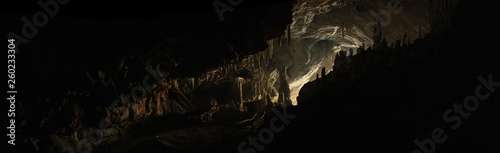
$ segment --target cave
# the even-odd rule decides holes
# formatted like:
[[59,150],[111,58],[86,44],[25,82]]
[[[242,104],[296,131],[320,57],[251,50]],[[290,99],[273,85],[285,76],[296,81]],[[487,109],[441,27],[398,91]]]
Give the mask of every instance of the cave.
[[4,121],[4,141],[0,152],[75,153],[137,153],[230,152],[249,153],[272,152],[399,152],[423,153],[444,152],[500,152],[500,52],[497,45],[499,41],[498,3],[486,0],[288,0],[270,1],[218,0],[202,2],[179,1],[162,3],[157,1],[121,2],[54,0],[41,0],[37,2],[21,1],[12,2],[2,13],[7,21],[6,28],[8,70]]

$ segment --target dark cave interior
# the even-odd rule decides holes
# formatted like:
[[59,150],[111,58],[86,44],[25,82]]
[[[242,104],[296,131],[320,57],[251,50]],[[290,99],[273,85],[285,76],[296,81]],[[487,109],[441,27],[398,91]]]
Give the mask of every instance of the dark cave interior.
[[[3,143],[1,147],[17,152],[61,153],[166,152],[338,152],[500,152],[500,67],[498,3],[486,0],[311,0],[273,1],[215,0],[203,2],[180,1],[163,3],[150,1],[124,2],[70,1],[65,5],[59,4],[57,14],[49,19],[46,25],[38,27],[35,36],[28,41],[17,44],[16,60],[17,100],[15,104],[16,146]],[[35,2],[14,2],[2,14],[7,21],[7,38],[14,32],[24,38],[24,15],[31,21],[33,14],[44,9]],[[220,19],[214,4],[226,10]],[[10,127],[9,119],[5,119],[4,127]],[[63,0],[41,1],[58,3]],[[12,139],[7,135],[5,142]]]

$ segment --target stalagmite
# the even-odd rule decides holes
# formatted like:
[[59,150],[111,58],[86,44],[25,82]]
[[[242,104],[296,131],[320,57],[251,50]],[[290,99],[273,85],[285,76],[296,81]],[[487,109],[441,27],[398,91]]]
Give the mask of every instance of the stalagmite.
[[342,34],[343,39],[345,36],[345,27],[343,23],[341,26]]
[[419,25],[419,38],[417,39],[422,39],[422,36],[421,25]]
[[323,67],[321,71],[321,78],[325,77],[326,75],[326,70],[325,69],[327,68]]
[[175,80],[174,78],[173,83],[174,90],[175,89],[179,89],[179,85],[176,78]]
[[193,77],[189,78],[191,79],[192,89],[193,91],[195,87],[195,82]]
[[280,35],[279,40],[279,46],[282,47],[282,37]]
[[402,46],[406,46],[407,42],[406,41],[407,33],[405,31],[403,39],[403,43]]
[[261,68],[261,53],[257,54],[258,58],[257,56],[258,67]]

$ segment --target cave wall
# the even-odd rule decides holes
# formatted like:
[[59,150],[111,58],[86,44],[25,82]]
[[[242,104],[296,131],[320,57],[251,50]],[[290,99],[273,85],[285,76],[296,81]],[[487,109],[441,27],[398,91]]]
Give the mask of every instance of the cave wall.
[[[68,147],[75,148],[82,142],[88,142],[87,134],[95,132],[105,140],[134,133],[136,127],[148,127],[158,124],[191,124],[206,123],[215,120],[214,111],[225,111],[242,112],[246,110],[243,104],[262,100],[269,95],[275,103],[278,98],[276,81],[280,75],[272,59],[272,52],[267,49],[267,40],[283,34],[285,27],[292,21],[290,8],[293,2],[288,1],[283,3],[274,3],[252,7],[248,6],[242,7],[225,21],[213,20],[214,12],[207,12],[199,14],[157,16],[155,19],[128,19],[118,18],[92,19],[64,14],[46,29],[52,33],[40,33],[37,37],[46,39],[35,39],[22,48],[21,55],[30,62],[20,64],[19,79],[26,80],[22,85],[38,84],[28,89],[19,102],[19,138],[25,151],[54,152],[64,152]],[[102,123],[112,123],[108,127],[102,128]]]

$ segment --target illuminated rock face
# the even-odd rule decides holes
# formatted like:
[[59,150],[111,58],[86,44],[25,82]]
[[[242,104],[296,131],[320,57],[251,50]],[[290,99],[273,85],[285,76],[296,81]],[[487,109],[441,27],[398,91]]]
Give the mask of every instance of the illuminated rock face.
[[[173,124],[180,125],[215,121],[218,112],[232,112],[224,115],[230,117],[247,110],[246,105],[251,105],[265,98],[266,106],[268,101],[278,102],[279,93],[279,73],[270,51],[266,51],[266,41],[282,33],[287,24],[291,23],[291,2],[277,4],[267,5],[258,9],[241,9],[234,15],[239,18],[228,19],[222,22],[205,18],[205,14],[192,17],[188,15],[185,22],[167,17],[159,17],[160,23],[153,21],[146,23],[132,19],[103,21],[95,22],[91,19],[63,19],[53,23],[50,35],[39,34],[40,41],[31,43],[25,49],[26,53],[32,50],[38,51],[25,56],[30,63],[22,65],[25,86],[38,85],[26,90],[30,95],[20,101],[19,122],[19,131],[26,133],[19,142],[27,142],[29,151],[43,149],[46,135],[54,134],[66,141],[72,143],[85,137],[81,130],[98,129],[101,119],[109,119],[117,128],[102,131],[104,137],[120,135],[130,131],[129,127],[157,124]],[[144,67],[156,68],[156,64],[160,64],[160,71],[170,73],[158,81],[155,77],[145,78],[150,73]],[[131,90],[145,88],[143,97],[133,96]],[[144,80],[153,88],[145,87]],[[85,33],[85,37],[79,37],[81,33]],[[271,12],[273,16],[264,16]]]
[[[304,0],[300,0],[293,6],[293,21],[290,25],[286,34],[269,42],[270,46],[277,54],[276,62],[285,68],[287,78],[290,88],[290,98],[295,106],[296,104],[296,98],[302,86],[306,83],[316,79],[316,75],[320,73],[321,68],[325,67],[325,73],[328,74],[332,69],[336,54],[340,51],[356,50],[361,46],[365,47],[372,46],[376,41],[383,42],[394,42],[406,35],[406,39],[403,39],[403,43],[407,43],[409,39],[413,40],[419,37],[419,29],[424,33],[428,32],[430,28],[427,10],[423,9],[426,5],[425,1],[413,1],[402,6],[397,11],[388,7],[387,2],[377,1],[345,1],[339,0],[335,1],[321,0],[308,1]],[[372,11],[379,12],[392,12],[382,18],[380,31],[374,34],[374,26],[368,25],[371,23],[377,23],[376,16],[373,15]],[[381,10],[371,10],[367,8],[378,8]],[[357,52],[350,52],[354,54]]]

